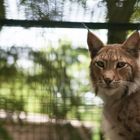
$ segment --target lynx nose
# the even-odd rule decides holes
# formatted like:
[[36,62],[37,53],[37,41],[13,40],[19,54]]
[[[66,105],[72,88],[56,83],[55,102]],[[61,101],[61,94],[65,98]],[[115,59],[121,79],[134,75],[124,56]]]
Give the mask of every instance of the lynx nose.
[[110,85],[110,84],[113,80],[109,78],[104,78],[105,83],[108,85]]
[[115,77],[115,74],[113,70],[106,70],[105,72],[104,70],[103,76],[104,82],[105,82],[107,86],[111,86],[109,85],[114,81]]

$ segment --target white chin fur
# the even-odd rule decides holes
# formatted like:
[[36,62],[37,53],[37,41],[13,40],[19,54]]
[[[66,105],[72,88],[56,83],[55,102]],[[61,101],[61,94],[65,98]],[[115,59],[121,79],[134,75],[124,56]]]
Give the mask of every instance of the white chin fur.
[[134,82],[131,82],[128,86],[129,90],[128,91],[128,95],[132,94],[138,90],[140,86],[140,78],[138,77],[136,78],[135,78]]
[[[99,86],[97,95],[100,97],[106,102],[107,99],[111,97],[113,99],[119,99],[124,93],[126,89],[126,85],[128,88],[128,93],[126,94],[130,95],[134,93],[139,89],[140,89],[140,78],[138,77],[136,78],[135,78],[134,82],[127,82],[127,84],[124,84],[124,86],[119,86],[118,88],[108,89],[100,87]],[[123,81],[122,84],[123,85]]]
[[97,95],[102,98],[105,103],[111,96],[112,100],[113,98],[116,99],[120,98],[124,92],[125,90],[125,89],[121,87],[117,87],[119,88],[111,89],[99,88],[98,91]]

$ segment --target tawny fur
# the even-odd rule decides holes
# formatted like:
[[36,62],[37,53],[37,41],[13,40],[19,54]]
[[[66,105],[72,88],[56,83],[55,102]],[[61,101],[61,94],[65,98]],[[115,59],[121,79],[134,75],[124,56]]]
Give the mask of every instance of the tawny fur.
[[91,58],[90,69],[90,74],[91,80],[97,96],[99,96],[103,99],[104,103],[103,112],[103,117],[102,126],[104,135],[111,140],[140,140],[140,56],[139,52],[140,46],[140,37],[138,32],[134,32],[124,43],[118,44],[104,45],[101,40],[89,31],[87,41]]

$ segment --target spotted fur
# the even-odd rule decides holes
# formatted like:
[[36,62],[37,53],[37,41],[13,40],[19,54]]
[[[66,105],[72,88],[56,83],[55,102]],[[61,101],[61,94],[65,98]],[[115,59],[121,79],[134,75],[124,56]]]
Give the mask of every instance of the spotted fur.
[[140,48],[140,37],[138,32],[134,32],[124,43],[120,44],[114,44],[108,45],[110,44],[104,45],[99,38],[89,31],[87,41],[91,58],[90,67],[90,75],[93,87],[94,87],[96,94],[102,98],[104,102],[103,117],[102,125],[104,134],[105,132],[105,137],[110,138],[110,140],[131,140],[140,139],[140,60],[139,50]]

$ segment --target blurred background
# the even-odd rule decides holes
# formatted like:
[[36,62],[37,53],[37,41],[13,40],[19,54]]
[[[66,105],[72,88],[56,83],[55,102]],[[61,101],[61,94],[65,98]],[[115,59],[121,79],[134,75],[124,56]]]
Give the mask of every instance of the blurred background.
[[[81,23],[85,23],[104,43],[119,43],[123,42],[128,34],[133,31],[140,28],[140,0],[0,0],[0,140],[83,140],[103,140],[102,134],[100,128],[103,101],[94,95],[90,84],[89,69],[90,58],[86,41],[87,35],[87,31]],[[34,22],[40,24],[35,26]],[[98,26],[101,22],[102,26]]]

